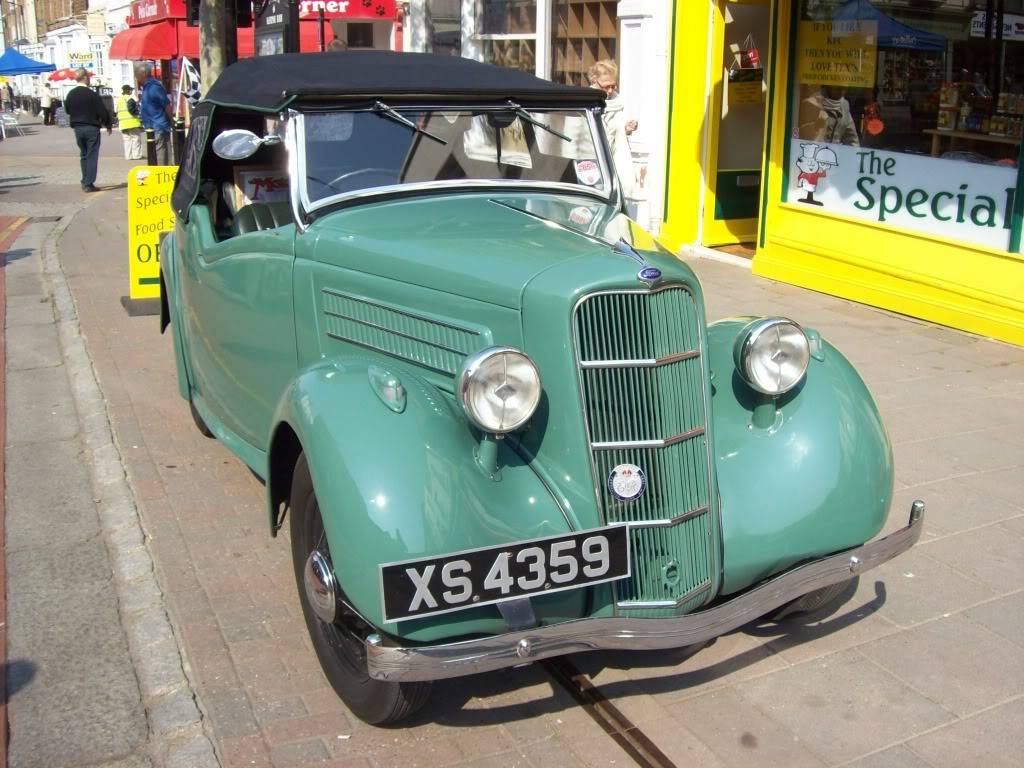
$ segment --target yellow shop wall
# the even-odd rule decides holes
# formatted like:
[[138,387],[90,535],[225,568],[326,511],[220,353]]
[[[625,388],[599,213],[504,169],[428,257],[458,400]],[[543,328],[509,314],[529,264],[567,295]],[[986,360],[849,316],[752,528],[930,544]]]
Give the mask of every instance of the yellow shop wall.
[[699,235],[702,197],[705,183],[703,166],[709,101],[708,88],[712,0],[675,0],[674,5],[671,86],[669,120],[669,148],[665,218],[658,240],[677,254],[682,246],[697,242]]

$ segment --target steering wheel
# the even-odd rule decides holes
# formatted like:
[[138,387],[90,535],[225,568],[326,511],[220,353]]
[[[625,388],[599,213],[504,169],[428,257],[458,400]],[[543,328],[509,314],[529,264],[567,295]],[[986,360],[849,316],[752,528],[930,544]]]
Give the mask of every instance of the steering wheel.
[[372,174],[376,174],[380,176],[385,185],[397,183],[397,174],[395,169],[391,169],[375,167],[367,167],[345,172],[339,175],[326,184],[328,186],[337,190],[336,185],[348,179],[363,175]]

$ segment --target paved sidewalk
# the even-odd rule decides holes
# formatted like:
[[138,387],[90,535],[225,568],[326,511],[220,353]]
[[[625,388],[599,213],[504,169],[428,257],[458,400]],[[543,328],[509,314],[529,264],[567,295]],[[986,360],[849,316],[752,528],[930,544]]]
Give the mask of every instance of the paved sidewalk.
[[[757,278],[735,267],[699,260],[711,318],[754,311],[789,315],[822,332],[854,361],[876,395],[895,443],[898,489],[889,528],[903,525],[912,498],[928,501],[926,536],[914,551],[861,579],[858,590],[838,612],[811,624],[749,625],[696,654],[582,654],[573,660],[678,766],[1017,766],[1024,741],[1024,350]],[[437,684],[429,707],[407,728],[385,730],[365,726],[347,713],[325,682],[307,641],[295,590],[286,538],[268,538],[262,485],[218,443],[200,437],[177,393],[169,336],[158,336],[154,318],[127,318],[117,301],[127,288],[123,192],[103,194],[69,224],[59,251],[158,571],[207,727],[223,766],[631,765],[630,760],[538,666]]]
[[[12,209],[36,214],[4,253],[6,372],[6,570],[8,642],[6,665],[10,743],[7,755],[11,766],[107,766],[121,768],[213,765],[213,754],[204,733],[148,557],[122,465],[113,446],[109,422],[79,331],[71,298],[54,249],[66,222],[91,199],[77,190],[77,158],[26,153],[40,147],[19,136],[1,144],[0,215]],[[127,172],[127,164],[110,161],[101,183]]]

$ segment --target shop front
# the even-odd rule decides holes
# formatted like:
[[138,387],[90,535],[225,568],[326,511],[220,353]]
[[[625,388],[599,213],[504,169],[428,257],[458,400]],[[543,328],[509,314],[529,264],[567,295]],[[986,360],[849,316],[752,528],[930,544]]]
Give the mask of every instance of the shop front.
[[[1021,222],[1024,203],[1021,138],[1024,127],[1024,9],[1020,0],[950,0],[913,4],[883,0],[711,0],[695,10],[676,3],[668,203],[662,237],[674,247],[716,248],[744,243],[753,251],[754,273],[1024,345],[1024,259],[1021,255]],[[693,18],[707,12],[700,22],[710,44],[700,45]],[[682,115],[708,115],[702,125],[680,119]],[[707,89],[693,86],[698,71],[706,74]]]
[[[397,17],[396,0],[330,0],[299,3],[300,19],[300,51],[305,52],[318,51],[329,46],[336,37],[348,48],[392,49]],[[137,0],[131,4],[127,21],[128,28],[115,35],[110,46],[109,59],[163,61],[186,57],[198,64],[200,51],[199,29],[186,24],[186,0]],[[237,32],[237,49],[240,59],[255,55],[253,27],[240,27]]]

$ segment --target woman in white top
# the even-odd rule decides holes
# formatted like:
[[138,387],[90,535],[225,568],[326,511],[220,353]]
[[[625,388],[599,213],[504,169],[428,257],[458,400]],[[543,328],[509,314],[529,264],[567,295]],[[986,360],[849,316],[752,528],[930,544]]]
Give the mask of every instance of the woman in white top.
[[632,157],[627,137],[635,131],[638,125],[636,120],[625,120],[624,105],[616,89],[618,76],[617,64],[609,58],[596,62],[588,71],[588,78],[591,86],[605,91],[608,97],[603,115],[603,121],[614,164],[624,196],[628,198],[632,198],[635,179]]

